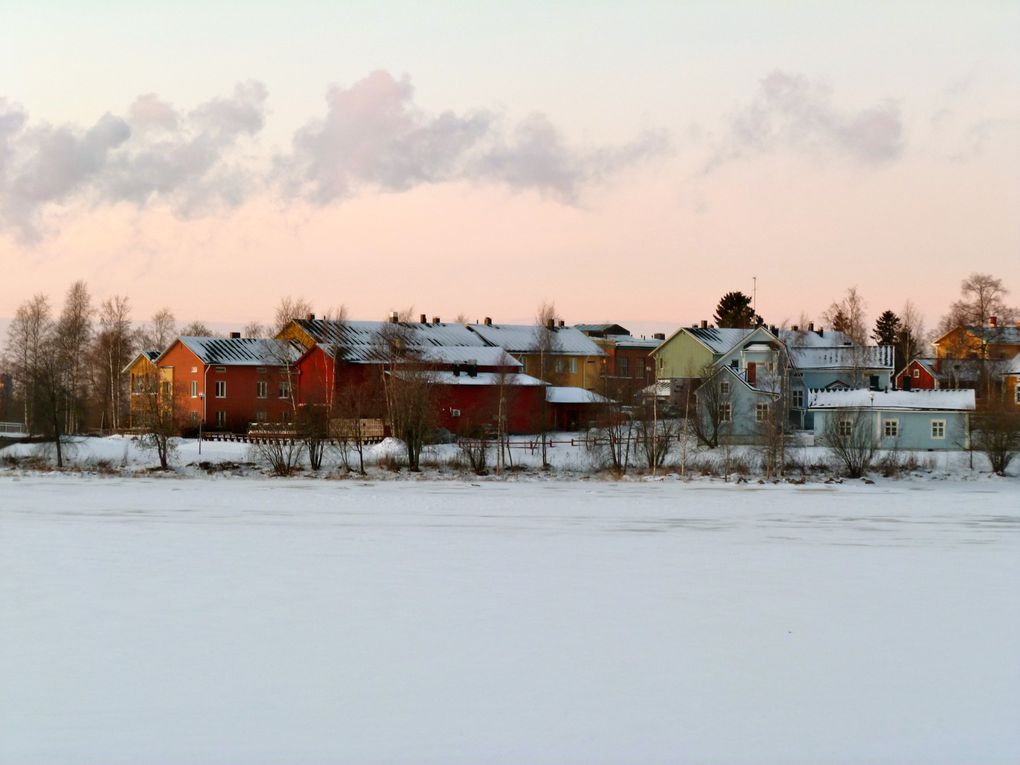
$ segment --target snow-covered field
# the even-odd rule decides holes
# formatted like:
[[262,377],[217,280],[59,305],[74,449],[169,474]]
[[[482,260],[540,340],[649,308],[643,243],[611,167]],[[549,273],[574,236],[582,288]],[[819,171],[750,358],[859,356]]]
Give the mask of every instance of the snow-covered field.
[[65,763],[1016,763],[1020,754],[1020,487],[1015,479],[784,485],[607,481],[428,482],[289,480],[226,477],[182,479],[0,473],[0,763]]

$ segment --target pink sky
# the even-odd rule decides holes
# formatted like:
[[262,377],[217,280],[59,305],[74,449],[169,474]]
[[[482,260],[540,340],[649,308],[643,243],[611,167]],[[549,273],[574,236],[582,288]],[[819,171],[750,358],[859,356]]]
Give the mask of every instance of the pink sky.
[[[114,61],[99,35],[82,67],[89,85],[66,80],[67,100],[40,72],[63,56],[55,39],[23,36],[44,22],[69,28],[73,20],[16,14],[1,55],[35,63],[23,85],[0,79],[0,321],[34,292],[47,291],[57,304],[73,279],[86,278],[97,297],[128,294],[141,321],[166,304],[180,319],[223,323],[268,320],[282,295],[304,296],[321,312],[341,303],[357,318],[378,318],[407,307],[433,315],[529,322],[540,302],[551,299],[569,322],[613,320],[646,332],[710,317],[717,299],[728,290],[750,291],[757,275],[759,310],[770,323],[815,318],[848,287],[858,285],[874,315],[912,300],[932,325],[958,293],[959,281],[973,270],[1001,276],[1020,304],[1020,113],[1016,94],[1020,57],[1002,29],[1017,11],[997,4],[968,15],[937,5],[925,30],[913,30],[911,14],[900,13],[876,32],[851,7],[807,19],[797,37],[755,5],[729,19],[704,6],[615,18],[616,27],[580,22],[573,36],[538,34],[536,60],[563,53],[539,74],[528,61],[483,56],[477,39],[508,49],[527,40],[526,25],[495,28],[482,15],[461,22],[481,37],[457,34],[452,11],[429,29],[444,39],[441,49],[380,32],[382,16],[358,18],[370,35],[379,30],[376,67],[354,52],[335,55],[312,26],[298,31],[315,66],[300,72],[289,48],[267,64],[253,54],[272,28],[258,12],[236,41],[235,58],[176,61],[200,8],[186,5],[153,50],[140,51],[125,86],[100,64]],[[567,11],[535,5],[524,15],[556,25],[575,18]],[[306,21],[327,13],[327,6],[307,2],[298,6]],[[854,36],[884,63],[854,57]],[[455,76],[455,52],[478,63]],[[939,31],[957,35],[952,51]],[[158,67],[172,60],[171,78]],[[916,34],[909,45],[896,32]]]

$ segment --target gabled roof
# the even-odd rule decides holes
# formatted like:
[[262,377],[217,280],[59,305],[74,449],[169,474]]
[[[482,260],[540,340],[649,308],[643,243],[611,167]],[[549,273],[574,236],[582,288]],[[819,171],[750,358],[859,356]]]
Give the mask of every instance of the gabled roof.
[[630,331],[618,324],[576,324],[575,327],[583,333],[590,336],[596,336],[601,337],[623,335],[630,335]]
[[984,343],[990,345],[1009,345],[1020,344],[1020,326],[992,326],[956,326],[932,341],[932,345],[938,345],[948,336],[960,330],[964,331],[978,338]]
[[293,323],[307,333],[316,343],[335,345],[346,348],[354,348],[382,345],[387,337],[398,337],[406,347],[457,347],[461,346],[482,347],[490,344],[462,324],[371,321],[337,321],[317,319],[294,319]]
[[975,391],[971,389],[961,390],[870,391],[864,388],[854,390],[838,390],[812,391],[809,400],[809,409],[847,409],[870,408],[878,410],[921,410],[944,411],[970,411],[975,409]]
[[155,363],[156,359],[161,355],[160,351],[148,349],[149,350],[143,350],[136,354],[128,364],[121,370],[121,374],[125,374],[141,359],[147,359],[150,363]]
[[[179,342],[191,351],[206,365],[229,366],[278,366],[297,360],[302,350],[298,344],[278,340],[258,338],[228,338],[183,336],[178,338]],[[169,348],[158,357],[163,358],[170,349]]]
[[905,373],[911,365],[916,364],[922,368],[934,378],[938,379],[938,374],[936,370],[936,359],[929,357],[915,357],[908,362],[902,369],[896,372],[897,377]]
[[755,330],[740,328],[683,328],[679,330],[688,333],[715,354],[723,354],[730,350]]
[[842,332],[836,331],[795,330],[781,329],[777,333],[779,339],[789,348],[829,348],[845,346],[853,344],[850,338]]
[[555,327],[551,329],[541,328],[534,325],[469,324],[468,328],[489,344],[503,348],[511,353],[537,353],[539,349],[539,332],[550,332],[552,336],[552,355],[576,355],[599,356],[605,355],[595,342],[575,327]]

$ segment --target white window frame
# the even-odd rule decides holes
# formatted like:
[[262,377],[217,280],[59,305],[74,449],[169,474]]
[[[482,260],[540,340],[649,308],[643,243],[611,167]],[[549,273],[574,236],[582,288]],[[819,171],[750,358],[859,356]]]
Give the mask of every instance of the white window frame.
[[291,395],[291,383],[287,380],[280,380],[278,388],[278,399],[289,399]]
[[769,407],[769,403],[758,402],[755,406],[755,420],[759,423],[766,422],[768,418]]
[[1020,404],[1020,378],[1018,378],[1014,385],[1014,395],[1015,403]]
[[198,398],[198,384],[196,380],[192,380],[190,385],[191,389],[190,394],[192,398]]
[[268,396],[268,385],[267,381],[263,380],[256,380],[256,399],[266,399]]
[[225,399],[227,396],[227,386],[225,380],[216,380],[215,383],[215,398],[220,399]]
[[837,432],[840,437],[849,437],[853,435],[854,423],[852,418],[845,417],[841,417],[837,426]]
[[899,420],[895,418],[883,419],[883,438],[899,438]]
[[221,374],[226,372],[226,367],[224,366],[216,366],[215,369],[215,373]]
[[217,410],[216,415],[216,425],[220,428],[225,427],[226,424],[227,414],[226,410]]
[[916,379],[920,377],[920,370],[916,368],[915,367],[912,371],[912,377]]
[[574,356],[569,359],[569,368],[571,374],[577,374],[577,360]]
[[719,391],[721,395],[726,395],[730,394],[731,390],[730,382],[728,380],[720,381],[719,387]]
[[792,405],[794,408],[801,409],[804,407],[804,390],[796,389],[791,392],[792,398]]
[[729,402],[722,402],[719,409],[720,415],[720,423],[732,423],[732,404]]
[[933,419],[930,424],[931,426],[931,438],[934,440],[944,440],[946,436],[946,419]]

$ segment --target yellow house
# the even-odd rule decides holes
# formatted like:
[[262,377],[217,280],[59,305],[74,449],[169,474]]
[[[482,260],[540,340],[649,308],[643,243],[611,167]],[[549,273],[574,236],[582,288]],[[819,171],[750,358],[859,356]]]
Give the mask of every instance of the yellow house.
[[1000,360],[1010,359],[1020,353],[1020,326],[999,326],[993,318],[987,327],[969,326],[958,326],[933,341],[937,358]]
[[129,375],[129,427],[139,427],[141,414],[149,410],[149,404],[144,397],[157,395],[157,387],[158,369],[154,361],[160,356],[160,351],[148,350],[143,350],[122,370],[122,374]]
[[731,328],[715,328],[703,323],[700,327],[680,328],[660,344],[652,353],[655,362],[657,379],[663,380],[700,378],[706,369],[739,343],[758,330]]
[[532,325],[514,325],[494,324],[488,317],[483,323],[466,325],[469,329],[485,340],[487,344],[501,348],[524,364],[524,372],[557,386],[584,388],[592,392],[600,389],[606,363],[607,355],[593,340],[577,328],[565,326],[563,321],[543,327]]

